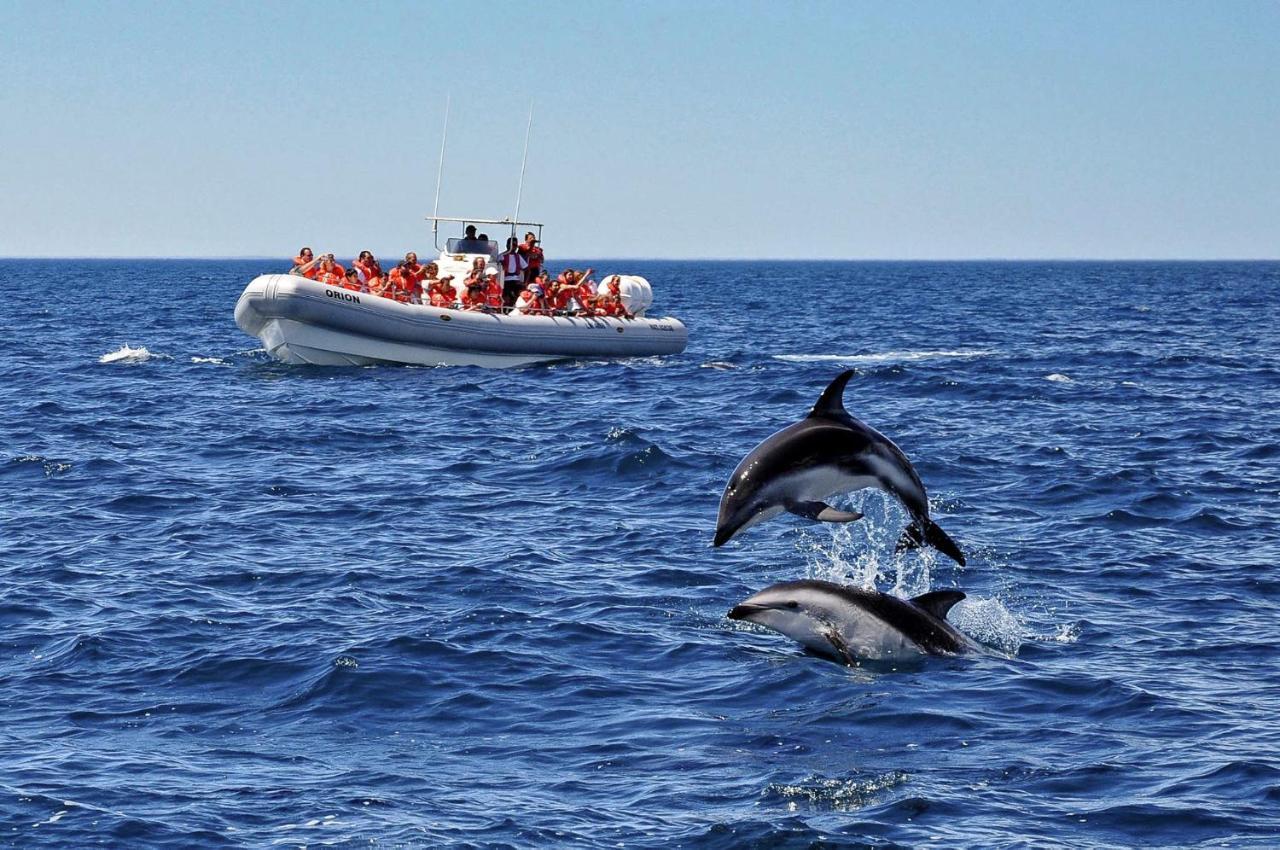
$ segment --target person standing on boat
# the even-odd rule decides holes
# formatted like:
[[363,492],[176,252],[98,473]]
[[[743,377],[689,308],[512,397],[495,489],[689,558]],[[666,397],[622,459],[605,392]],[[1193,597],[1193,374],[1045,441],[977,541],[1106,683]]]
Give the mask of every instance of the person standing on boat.
[[508,238],[506,245],[506,251],[501,255],[499,263],[503,271],[503,283],[502,306],[509,308],[514,307],[517,298],[525,287],[525,272],[528,267],[528,262],[522,252],[514,235]]
[[519,250],[527,262],[526,281],[531,283],[537,280],[542,269],[545,257],[543,251],[538,244],[538,240],[533,232],[526,232],[525,239]]

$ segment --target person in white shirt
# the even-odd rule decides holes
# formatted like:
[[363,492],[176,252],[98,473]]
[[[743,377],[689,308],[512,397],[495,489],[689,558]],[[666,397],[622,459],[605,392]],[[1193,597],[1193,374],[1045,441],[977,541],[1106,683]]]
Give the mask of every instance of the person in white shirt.
[[528,266],[528,262],[519,249],[518,239],[513,235],[507,239],[506,250],[499,258],[499,264],[502,269],[503,277],[503,306],[509,308],[515,306],[516,300],[525,286],[525,270]]

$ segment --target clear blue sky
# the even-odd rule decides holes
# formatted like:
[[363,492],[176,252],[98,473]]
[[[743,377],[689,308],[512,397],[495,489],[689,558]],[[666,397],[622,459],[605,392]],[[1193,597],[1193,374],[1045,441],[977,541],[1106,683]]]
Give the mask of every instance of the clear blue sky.
[[990,257],[1202,258],[1280,256],[1280,2],[813,2],[230,3],[0,2],[0,256],[290,256],[303,243],[348,255],[364,246],[386,255],[430,247],[423,217],[431,208],[446,93],[454,100],[441,213],[501,217],[512,212],[530,97],[536,108],[522,214],[547,222],[547,251],[560,256],[943,258]]

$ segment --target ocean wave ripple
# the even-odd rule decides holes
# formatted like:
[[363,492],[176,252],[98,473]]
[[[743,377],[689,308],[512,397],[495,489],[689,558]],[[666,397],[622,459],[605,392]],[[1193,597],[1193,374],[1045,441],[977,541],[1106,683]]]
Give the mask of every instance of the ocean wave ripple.
[[[3,324],[0,593],[0,846],[761,846],[1270,846],[1280,828],[1280,735],[1274,730],[1276,633],[1280,416],[1277,264],[901,263],[637,263],[665,308],[691,325],[690,351],[665,360],[556,364],[517,370],[284,367],[232,325],[229,311],[256,262],[7,262],[9,305]],[[718,551],[709,547],[721,486],[740,457],[760,439],[803,414],[837,370],[853,368],[846,404],[916,458],[938,520],[971,555],[965,570],[929,552],[894,554],[902,510],[874,493],[850,498],[869,518],[837,529],[777,518]],[[970,595],[954,616],[985,648],[970,658],[847,669],[806,656],[787,640],[725,619],[728,607],[766,584],[806,575],[904,593],[959,586]],[[21,283],[54,275],[96,303],[53,301]],[[778,285],[816,293],[777,309]]]

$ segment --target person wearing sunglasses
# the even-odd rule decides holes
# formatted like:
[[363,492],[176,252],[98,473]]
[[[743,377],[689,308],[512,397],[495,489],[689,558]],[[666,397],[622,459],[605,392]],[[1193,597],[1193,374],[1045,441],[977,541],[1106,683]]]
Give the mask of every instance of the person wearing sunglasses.
[[314,278],[314,271],[319,264],[319,259],[314,256],[311,248],[307,247],[302,247],[293,261],[293,266],[290,270],[290,274],[311,278]]

